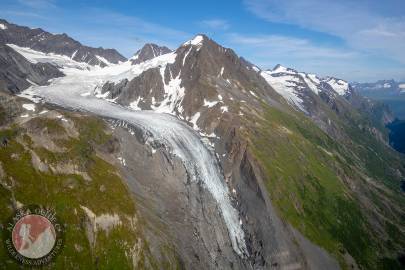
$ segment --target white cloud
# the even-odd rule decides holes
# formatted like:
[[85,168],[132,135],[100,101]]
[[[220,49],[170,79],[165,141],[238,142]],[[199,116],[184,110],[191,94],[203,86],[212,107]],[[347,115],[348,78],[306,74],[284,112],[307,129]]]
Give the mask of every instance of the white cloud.
[[[245,4],[249,10],[259,17],[269,21],[293,24],[309,29],[335,35],[345,40],[347,44],[357,50],[372,51],[383,54],[404,64],[405,62],[405,52],[404,48],[405,40],[405,15],[388,17],[378,14],[377,10],[369,8],[365,1],[333,1],[311,0],[302,1],[298,0],[281,1],[273,0],[245,0]],[[384,5],[389,5],[389,3],[384,2]]]
[[281,64],[302,71],[315,73],[321,76],[334,76],[351,81],[374,81],[383,78],[392,79],[403,79],[405,74],[405,67],[401,67],[397,65],[384,67],[370,64],[370,62],[380,61],[375,59],[368,54],[354,50],[343,49],[317,45],[309,40],[305,39],[279,35],[244,35],[237,33],[225,35],[226,45],[237,49],[238,53],[246,57],[253,63],[264,69],[272,68],[277,64]]
[[36,9],[55,8],[56,6],[54,2],[54,0],[18,0],[17,2],[25,6],[35,9]]
[[247,45],[254,50],[257,48],[261,50],[256,50],[256,54],[270,57],[281,56],[290,58],[303,59],[303,58],[315,60],[321,58],[333,58],[346,59],[354,57],[358,54],[357,53],[348,51],[326,47],[318,46],[306,39],[297,38],[279,35],[252,35],[250,36],[233,33],[228,36],[230,42],[239,46]]
[[230,25],[226,20],[218,19],[212,19],[208,20],[204,20],[200,22],[200,24],[201,26],[210,28],[218,30],[225,30],[229,29]]

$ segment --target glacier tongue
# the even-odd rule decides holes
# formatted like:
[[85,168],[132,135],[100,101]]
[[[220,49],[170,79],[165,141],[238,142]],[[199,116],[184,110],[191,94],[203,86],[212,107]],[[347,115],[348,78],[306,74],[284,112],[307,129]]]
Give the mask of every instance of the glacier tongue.
[[[212,195],[219,207],[228,230],[232,246],[236,253],[242,257],[248,254],[244,237],[244,232],[239,222],[239,214],[232,204],[232,200],[216,159],[206,147],[197,133],[185,123],[170,115],[148,111],[134,111],[116,104],[95,97],[93,93],[105,80],[121,78],[125,75],[120,73],[138,73],[138,70],[128,70],[124,67],[117,65],[110,71],[116,71],[111,77],[107,76],[109,67],[99,70],[89,71],[73,70],[67,71],[65,77],[54,79],[49,86],[32,86],[20,95],[38,101],[38,96],[47,102],[74,109],[93,113],[105,117],[118,119],[139,127],[153,136],[154,140],[159,141],[169,148],[173,154],[180,158],[188,171],[193,177],[193,181],[199,181]],[[169,54],[144,64],[149,67],[156,66],[165,61],[171,62],[174,56]],[[135,65],[135,69],[142,68]]]

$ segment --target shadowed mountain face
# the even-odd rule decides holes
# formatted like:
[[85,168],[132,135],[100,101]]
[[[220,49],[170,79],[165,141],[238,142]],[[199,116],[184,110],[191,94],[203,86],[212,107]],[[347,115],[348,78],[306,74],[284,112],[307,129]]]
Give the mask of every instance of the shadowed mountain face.
[[404,154],[405,154],[405,121],[404,121],[397,120],[387,125],[390,131],[389,137],[390,139],[390,144],[398,151]]
[[[385,107],[362,97],[344,80],[330,77],[324,78],[280,66],[265,72],[204,35],[198,35],[173,51],[151,44],[146,45],[129,61],[100,69],[54,58],[50,60],[35,52],[28,52],[11,45],[6,54],[40,60],[64,72],[64,76],[53,79],[46,87],[33,86],[21,96],[58,105],[63,108],[83,110],[108,120],[121,147],[112,151],[120,163],[115,163],[139,205],[139,213],[146,225],[144,237],[149,266],[163,269],[168,257],[167,265],[190,269],[391,269],[400,268],[398,259],[405,245],[403,217],[405,202],[400,186],[405,174],[404,159],[387,144],[388,132],[383,126],[393,118]],[[168,247],[161,250],[162,242]],[[10,85],[14,81],[7,76]]]
[[1,87],[12,93],[18,93],[27,88],[33,84],[42,85],[48,84],[49,79],[63,76],[63,73],[56,67],[48,63],[32,63],[6,45],[0,45],[0,80],[2,84]]

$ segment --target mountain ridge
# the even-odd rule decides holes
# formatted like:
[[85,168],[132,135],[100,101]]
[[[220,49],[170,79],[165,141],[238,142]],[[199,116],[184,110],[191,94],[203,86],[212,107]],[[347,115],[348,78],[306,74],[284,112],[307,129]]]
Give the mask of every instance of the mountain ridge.
[[[115,64],[120,61],[124,61],[127,59],[113,49],[94,48],[82,45],[81,43],[73,39],[66,34],[52,34],[43,30],[44,29],[38,28],[32,29],[27,27],[23,27],[7,22],[6,20],[0,19],[0,23],[4,26],[0,31],[0,44],[12,43],[22,47],[27,47],[46,53],[52,53],[64,55],[70,57],[70,58],[79,62],[85,62],[91,65],[96,65],[105,66],[109,64],[108,62]],[[106,61],[97,57],[97,55],[107,60]]]

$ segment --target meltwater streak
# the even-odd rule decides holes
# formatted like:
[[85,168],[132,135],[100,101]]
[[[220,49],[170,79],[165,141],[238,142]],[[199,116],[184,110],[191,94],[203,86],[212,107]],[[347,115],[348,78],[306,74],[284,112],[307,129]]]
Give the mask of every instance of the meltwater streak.
[[157,113],[150,111],[133,111],[116,104],[97,98],[92,95],[82,95],[92,91],[99,82],[97,78],[82,74],[75,74],[75,76],[68,76],[56,79],[48,86],[32,86],[20,95],[31,98],[35,95],[39,96],[46,101],[63,107],[90,112],[104,117],[113,118],[127,122],[151,133],[154,139],[162,143],[172,151],[172,153],[180,158],[184,164],[188,172],[193,176],[194,180],[200,180],[211,194],[218,204],[227,227],[233,248],[238,255],[243,257],[248,254],[245,243],[244,236],[244,232],[239,222],[239,216],[238,212],[232,205],[228,190],[216,159],[206,147],[196,132],[185,123],[170,115]]

